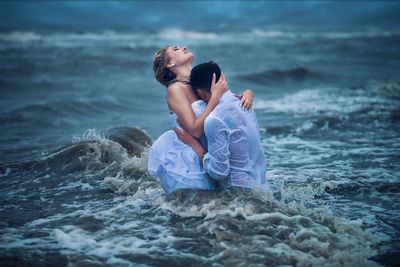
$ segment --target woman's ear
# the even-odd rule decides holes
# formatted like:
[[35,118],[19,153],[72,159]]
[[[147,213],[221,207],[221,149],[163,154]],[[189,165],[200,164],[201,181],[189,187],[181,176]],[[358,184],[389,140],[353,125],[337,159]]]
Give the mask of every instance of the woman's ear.
[[166,66],[167,68],[171,68],[176,66],[177,65],[171,62],[167,63]]

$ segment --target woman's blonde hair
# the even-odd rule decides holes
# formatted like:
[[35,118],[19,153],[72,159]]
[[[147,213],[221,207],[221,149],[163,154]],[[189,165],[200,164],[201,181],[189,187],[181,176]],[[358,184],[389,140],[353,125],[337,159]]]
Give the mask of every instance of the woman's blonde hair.
[[178,76],[174,73],[168,68],[165,66],[168,64],[169,60],[167,53],[166,54],[167,50],[170,46],[166,46],[162,48],[155,54],[155,56],[153,62],[153,70],[156,78],[158,82],[167,87],[173,83],[176,82],[190,83],[188,77]]

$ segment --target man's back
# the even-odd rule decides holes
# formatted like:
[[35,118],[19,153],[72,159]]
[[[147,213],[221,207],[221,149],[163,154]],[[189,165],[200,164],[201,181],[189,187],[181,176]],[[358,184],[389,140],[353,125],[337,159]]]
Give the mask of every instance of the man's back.
[[223,186],[228,187],[232,186],[253,188],[257,185],[264,184],[266,181],[265,177],[266,163],[263,151],[260,143],[260,139],[258,123],[255,114],[253,110],[243,111],[240,106],[239,101],[232,93],[231,91],[227,91],[222,97],[219,103],[211,114],[207,118],[204,125],[205,132],[208,142],[208,153],[204,156],[203,163],[205,171],[209,173],[211,177],[220,182]]

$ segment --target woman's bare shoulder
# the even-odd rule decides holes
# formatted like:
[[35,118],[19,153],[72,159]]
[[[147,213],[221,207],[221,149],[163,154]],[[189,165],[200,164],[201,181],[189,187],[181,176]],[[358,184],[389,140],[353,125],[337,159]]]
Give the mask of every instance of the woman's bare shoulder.
[[177,82],[172,84],[167,87],[167,98],[171,97],[180,96],[186,96],[189,85],[187,84],[179,83]]

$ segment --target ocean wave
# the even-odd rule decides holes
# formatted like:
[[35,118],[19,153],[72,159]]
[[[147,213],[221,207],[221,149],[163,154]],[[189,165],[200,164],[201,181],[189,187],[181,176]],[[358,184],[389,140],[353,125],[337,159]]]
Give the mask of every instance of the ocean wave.
[[273,38],[296,38],[297,36],[297,34],[292,32],[288,32],[273,30],[266,31],[266,30],[257,29],[253,29],[250,33],[250,35],[253,35],[254,37]]
[[72,173],[83,170],[90,170],[90,171],[108,168],[113,165],[117,164],[116,168],[127,169],[134,171],[133,175],[139,176],[147,171],[147,150],[152,142],[145,132],[137,128],[124,127],[110,128],[104,136],[92,129],[86,131],[81,138],[75,138],[74,143],[66,146],[57,151],[45,156],[40,163],[51,167],[52,170],[62,170],[66,173]]
[[[130,181],[120,181],[118,193],[124,188],[130,192],[127,197],[108,200],[93,196],[85,203],[69,206],[75,209],[67,213],[34,219],[19,230],[8,228],[4,229],[0,241],[0,250],[9,253],[15,249],[28,250],[31,255],[38,251],[52,250],[68,257],[68,263],[79,263],[94,262],[98,264],[106,263],[118,266],[123,266],[131,264],[165,264],[174,262],[202,265],[224,265],[244,263],[274,266],[287,265],[340,265],[343,261],[356,266],[364,265],[377,266],[370,258],[378,253],[371,247],[386,237],[382,233],[363,230],[363,219],[349,220],[336,216],[326,208],[312,207],[314,201],[310,196],[309,188],[292,191],[288,188],[280,188],[280,195],[284,197],[279,200],[260,192],[251,192],[244,190],[228,190],[224,192],[206,192],[180,191],[167,197],[162,192],[161,188],[148,183],[143,179],[138,190]],[[34,232],[41,231],[40,237],[25,235],[24,231]],[[168,253],[164,252],[168,246]]]
[[365,90],[361,89],[349,91],[339,88],[328,87],[324,88],[320,88],[304,89],[292,94],[288,94],[279,99],[268,100],[256,99],[254,102],[254,109],[263,109],[267,111],[300,114],[306,114],[310,115],[314,114],[319,115],[345,115],[353,112],[364,111],[371,107],[376,114],[381,114],[382,109],[387,110],[396,107],[396,103],[385,99],[381,95],[367,94]]
[[371,30],[367,29],[362,31],[300,31],[284,31],[256,29],[251,30],[251,34],[258,37],[271,38],[288,38],[292,39],[294,38],[299,39],[313,38],[336,39],[342,39],[365,38],[379,38],[399,36],[400,32],[398,31]]
[[164,28],[157,32],[119,32],[110,30],[96,31],[64,32],[49,32],[49,33],[29,31],[16,31],[0,33],[0,43],[28,44],[40,44],[44,45],[69,47],[70,46],[82,46],[101,43],[127,47],[131,48],[152,46],[161,47],[165,41],[185,41],[194,44],[200,41],[206,41],[217,44],[226,43],[246,43],[258,40],[293,39],[343,39],[366,38],[390,38],[399,36],[400,32],[394,31],[372,30],[368,29],[361,31],[329,31],[325,32],[319,31],[306,31],[280,30],[255,28],[243,31],[238,31],[230,30],[222,32],[218,31],[195,31],[182,28]]
[[[375,126],[373,132],[379,135],[390,137],[387,144],[382,140],[381,143],[389,153],[390,141],[393,137],[393,145],[397,137],[395,133],[397,128],[395,124],[399,119],[399,107],[400,103],[397,97],[399,93],[397,82],[380,82],[372,81],[357,89],[323,88],[307,89],[299,91],[293,94],[289,94],[279,99],[269,100],[255,99],[255,109],[260,109],[267,113],[275,113],[279,116],[292,116],[292,118],[284,123],[280,121],[270,123],[266,125],[264,129],[268,135],[278,138],[292,135],[305,140],[321,141],[334,140],[347,140],[350,133],[353,138],[363,139],[365,132],[371,132],[370,126],[372,122]],[[388,154],[379,147],[374,147],[374,150],[383,154]],[[368,162],[373,166],[377,166],[378,162]],[[367,153],[372,153],[372,150]]]
[[65,47],[86,46],[90,46],[94,44],[110,45],[118,47],[123,47],[130,50],[145,47],[159,47],[163,46],[166,40],[186,41],[213,40],[219,39],[221,35],[211,32],[206,32],[188,31],[177,28],[171,28],[169,29],[164,29],[156,33],[146,32],[117,32],[109,30],[94,32],[57,32],[49,33],[29,32],[17,31],[5,33],[0,33],[0,41],[4,44],[39,44],[43,45]]
[[367,194],[372,196],[376,193],[400,193],[400,183],[394,179],[390,179],[383,182],[373,181],[363,182],[341,183],[334,187],[326,187],[325,192],[335,195],[343,195],[347,197],[353,197],[357,195]]
[[308,120],[300,124],[293,123],[289,125],[280,125],[266,126],[266,130],[269,135],[274,136],[286,136],[296,134],[296,136],[305,137],[312,135],[314,133],[324,135],[326,135],[326,131],[338,130],[342,130],[344,129],[349,130],[349,123],[354,123],[350,121],[349,116],[321,116],[317,119],[313,120]]
[[31,44],[39,43],[42,45],[66,47],[85,46],[99,43],[108,44],[120,45],[132,47],[140,46],[140,44],[146,44],[146,37],[150,37],[146,33],[142,34],[138,33],[125,33],[106,30],[107,31],[91,32],[56,32],[50,33],[28,32],[18,31],[6,33],[0,33],[0,42],[12,43]]
[[[285,95],[283,98],[271,100],[263,100],[259,99],[254,101],[254,109],[263,109],[268,110],[274,112],[283,112],[304,113],[308,114],[317,113],[321,111],[341,112],[344,106],[337,102],[337,100],[333,98],[329,95],[329,89],[327,88],[323,90],[315,89],[308,89],[302,90],[293,94]],[[349,107],[352,111],[355,108],[351,106]]]
[[55,101],[24,106],[4,113],[0,114],[0,122],[9,124],[30,122],[41,123],[47,123],[51,124],[53,122],[57,124],[56,119],[65,118],[70,118],[78,116],[86,116],[96,114],[101,114],[107,112],[110,110],[117,110],[121,108],[119,104],[111,99],[107,99],[103,100],[92,100],[88,101],[78,100],[71,100]]
[[215,33],[211,32],[206,32],[186,31],[178,28],[175,28],[171,29],[165,29],[158,33],[159,38],[166,40],[214,40],[220,37],[219,36],[219,35]]
[[378,96],[383,97],[394,100],[399,100],[400,98],[400,80],[396,80],[386,81],[385,82],[373,80],[369,80],[362,86],[359,88],[374,96]]
[[30,32],[14,31],[15,32],[5,33],[0,33],[0,41],[7,42],[15,42],[20,43],[35,42],[42,41],[44,40],[44,36],[40,34],[34,32]]
[[147,151],[152,142],[145,132],[137,128],[124,127],[110,128],[105,134],[101,134],[97,131],[93,129],[86,130],[82,137],[74,138],[73,143],[65,145],[57,150],[48,152],[39,159],[31,161],[4,164],[0,169],[4,169],[4,175],[5,177],[19,171],[29,170],[41,177],[48,175],[67,175],[81,173],[88,173],[97,172],[97,176],[105,175],[110,172],[124,171],[132,177],[139,177],[147,172]]
[[282,69],[272,69],[259,72],[241,75],[237,75],[239,79],[248,80],[256,83],[265,84],[276,82],[281,82],[287,80],[299,81],[307,79],[315,79],[322,80],[326,75],[313,71],[306,67],[302,66],[292,67],[294,68]]
[[[40,252],[48,259],[52,258],[45,251],[52,251],[60,257],[67,255],[66,263],[75,264],[93,263],[123,266],[131,264],[152,264],[156,265],[185,262],[189,265],[234,265],[244,263],[274,266],[287,265],[339,265],[344,262],[357,266],[363,265],[377,266],[370,258],[378,253],[376,245],[388,238],[385,234],[370,227],[372,218],[364,217],[347,219],[335,213],[331,204],[335,196],[354,196],[364,188],[353,194],[351,180],[339,179],[333,175],[327,181],[313,180],[323,168],[312,169],[316,173],[308,173],[297,168],[281,170],[276,166],[271,166],[269,173],[269,189],[254,191],[235,189],[216,192],[181,190],[166,196],[157,179],[146,174],[146,148],[150,139],[142,130],[123,127],[110,129],[109,134],[100,134],[94,130],[89,130],[66,146],[41,158],[39,163],[26,170],[36,175],[32,180],[24,181],[25,196],[40,194],[40,201],[25,204],[31,209],[43,205],[46,210],[23,218],[24,227],[14,228],[12,223],[5,225],[0,241],[0,250],[7,256],[18,250],[21,257],[35,263],[34,254]],[[13,197],[14,205],[22,205],[28,201],[17,198],[21,186],[7,177],[2,177],[14,185],[8,188],[8,196]],[[385,187],[377,185],[376,191],[394,191],[396,184]],[[8,175],[18,175],[18,171],[9,166],[1,172]],[[131,142],[138,144],[142,150],[128,153]],[[303,149],[299,157],[308,158],[309,149]],[[306,146],[305,140],[298,139],[287,142],[302,142]],[[298,153],[292,149],[286,156]],[[289,182],[294,176],[298,182]],[[284,147],[282,141],[278,147]],[[1,209],[8,208],[4,204]],[[297,161],[296,157],[289,160]]]

